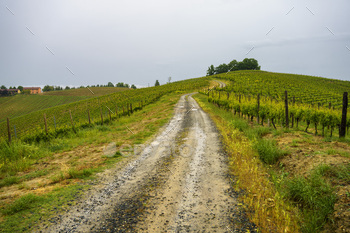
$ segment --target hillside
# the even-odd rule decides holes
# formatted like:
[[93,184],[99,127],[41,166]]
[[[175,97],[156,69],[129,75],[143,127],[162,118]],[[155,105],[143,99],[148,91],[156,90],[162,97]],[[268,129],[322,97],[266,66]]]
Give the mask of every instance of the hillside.
[[[282,74],[259,71],[240,71],[206,77],[186,80],[160,86],[114,93],[41,110],[9,120],[10,134],[6,122],[0,122],[0,227],[6,232],[12,232],[47,229],[46,232],[67,231],[76,226],[82,231],[93,226],[96,231],[119,230],[136,232],[140,229],[155,232],[162,225],[161,232],[172,229],[220,229],[220,232],[239,229],[245,232],[337,232],[350,228],[348,204],[350,200],[350,134],[341,139],[337,128],[340,121],[342,92],[349,90],[349,82],[301,75]],[[48,93],[37,97],[77,97],[73,90]],[[285,114],[284,90],[297,100],[289,102],[289,114]],[[182,213],[187,213],[190,219],[183,217]],[[171,222],[179,216],[180,222]],[[106,219],[102,225],[97,219]],[[328,102],[334,107],[329,109]]]
[[327,105],[327,107],[330,101],[332,105],[337,107],[341,106],[343,93],[350,90],[350,81],[344,81],[324,78],[311,76],[290,74],[259,71],[238,71],[215,75],[211,77],[228,80],[231,83],[223,90],[242,94],[257,95],[258,93],[264,96],[272,97],[277,100],[280,100],[284,98],[284,91],[288,91],[288,97],[295,97],[296,102]]
[[121,91],[129,90],[129,88],[115,87],[89,87],[89,89],[87,88],[80,88],[67,90],[55,91],[46,92],[42,93],[42,95],[51,96],[78,96],[93,97],[105,95]]
[[66,90],[46,92],[38,95],[20,95],[5,97],[0,97],[0,105],[1,109],[0,114],[0,122],[5,121],[7,117],[12,118],[18,117],[29,113],[53,107],[70,103],[85,99],[109,94],[121,91],[129,90],[127,88],[99,87],[92,87],[91,90],[94,94],[93,94],[86,88],[82,88]]

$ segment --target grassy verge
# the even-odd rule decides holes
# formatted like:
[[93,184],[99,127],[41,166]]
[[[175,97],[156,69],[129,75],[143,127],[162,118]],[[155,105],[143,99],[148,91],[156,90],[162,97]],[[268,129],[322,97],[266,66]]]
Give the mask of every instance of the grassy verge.
[[[124,145],[133,145],[143,143],[156,133],[173,115],[173,108],[182,93],[174,93],[163,97],[155,103],[149,105],[129,116],[123,117],[103,125],[96,125],[83,129],[79,129],[76,133],[72,131],[55,139],[30,144],[18,141],[9,146],[5,143],[0,145],[0,231],[7,232],[27,231],[44,222],[50,223],[54,216],[67,210],[70,205],[74,205],[76,198],[80,197],[80,192],[89,186],[89,180],[94,179],[94,175],[112,166],[124,158],[118,150]],[[116,145],[117,151],[111,156],[106,156],[105,149],[109,144]]]
[[[349,183],[350,165],[349,154],[350,146],[348,141],[335,138],[325,138],[301,131],[297,128],[287,129],[278,127],[277,130],[267,127],[263,127],[244,119],[235,116],[230,112],[208,103],[206,96],[198,95],[197,99],[205,110],[209,112],[223,135],[223,139],[232,157],[232,169],[238,180],[238,187],[242,188],[248,192],[243,198],[248,208],[252,210],[251,219],[260,227],[261,231],[293,232],[298,230],[298,224],[301,232],[334,232],[350,228],[350,221],[345,217],[350,215],[350,210],[347,206],[350,201],[350,187]],[[285,226],[275,230],[267,224],[274,220],[274,225]],[[277,217],[271,221],[271,214]],[[289,217],[283,215],[287,210]],[[269,200],[274,205],[269,207]],[[276,199],[280,204],[276,205]]]
[[[217,107],[207,102],[207,97],[203,95],[196,95],[195,98],[203,109],[209,113],[223,137],[223,141],[230,156],[230,166],[233,173],[237,178],[236,184],[236,188],[245,190],[245,193],[241,198],[249,214],[249,218],[258,226],[261,232],[299,232],[298,218],[299,214],[298,210],[285,200],[281,194],[276,189],[274,185],[269,178],[268,170],[259,157],[264,160],[271,163],[284,153],[275,148],[275,144],[270,142],[265,141],[258,137],[268,132],[264,129],[254,130],[250,128],[248,123],[238,118],[233,117],[233,114]],[[269,152],[272,152],[272,157]],[[259,154],[256,150],[260,151]]]

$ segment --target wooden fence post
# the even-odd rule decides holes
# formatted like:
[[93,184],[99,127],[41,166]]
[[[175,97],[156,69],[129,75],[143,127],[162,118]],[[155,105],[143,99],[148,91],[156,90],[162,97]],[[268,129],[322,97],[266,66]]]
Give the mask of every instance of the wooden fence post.
[[7,122],[8,136],[9,143],[11,143],[11,135],[10,122],[9,118],[7,118]]
[[44,112],[44,116],[45,130],[47,136],[48,134],[47,121],[46,115]]
[[69,110],[71,122],[73,128],[74,128],[74,124],[71,112],[71,110]]
[[87,111],[88,115],[89,125],[91,124],[90,113],[89,108]]
[[100,107],[100,111],[101,119],[101,123],[103,126],[103,118],[102,107]]
[[286,122],[286,128],[289,128],[289,118],[288,103],[288,94],[286,90],[285,93],[285,108]]
[[340,126],[339,135],[340,138],[344,138],[346,133],[346,121],[347,115],[348,99],[348,92],[344,92],[343,96],[343,100],[342,117]]

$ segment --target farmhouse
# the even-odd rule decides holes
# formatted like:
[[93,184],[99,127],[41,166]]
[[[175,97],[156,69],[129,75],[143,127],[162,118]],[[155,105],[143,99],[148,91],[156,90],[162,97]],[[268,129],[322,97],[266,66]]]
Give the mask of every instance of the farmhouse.
[[4,96],[9,95],[13,95],[21,93],[22,92],[18,89],[1,89],[0,91],[0,95],[3,95],[1,96],[6,95]]
[[41,88],[39,87],[25,87],[24,86],[23,91],[28,90],[30,90],[30,94],[37,94],[41,93]]

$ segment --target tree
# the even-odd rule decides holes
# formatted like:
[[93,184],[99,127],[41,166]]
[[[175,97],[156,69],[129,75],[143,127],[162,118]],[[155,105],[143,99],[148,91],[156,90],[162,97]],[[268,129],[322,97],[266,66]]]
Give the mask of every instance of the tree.
[[172,78],[171,77],[170,75],[168,78],[168,83],[170,83]]
[[160,86],[160,84],[158,80],[157,81],[156,79],[155,86]]
[[22,93],[23,91],[23,86],[18,86],[18,88]]
[[3,96],[8,96],[9,94],[8,90],[4,88],[5,89],[1,88],[0,95]]
[[9,89],[13,89],[12,85],[11,87],[10,85]]
[[52,91],[54,90],[54,87],[52,86],[46,85],[45,87],[44,85],[43,92]]
[[215,74],[225,73],[229,71],[229,66],[226,64],[224,63],[215,68]]
[[252,58],[248,59],[249,58],[245,58],[243,61],[238,63],[238,66],[239,70],[260,70],[260,66],[258,65],[258,61],[256,59]]
[[215,73],[215,68],[212,64],[210,67],[209,65],[207,72],[207,76],[214,75]]
[[28,89],[26,89],[22,91],[22,94],[30,94],[32,92]]
[[116,85],[116,87],[125,87],[123,82],[118,82]]
[[114,87],[114,84],[112,82],[108,82],[108,85],[106,86],[110,87]]
[[210,75],[224,73],[231,71],[242,70],[260,70],[261,67],[259,65],[257,60],[253,58],[246,58],[243,61],[239,62],[237,62],[236,60],[232,60],[229,64],[227,64],[224,63],[215,68],[212,64],[209,68],[208,66],[207,75],[207,76]]
[[137,89],[137,88],[133,83],[131,86],[132,89]]
[[7,89],[6,86],[2,85],[0,89]]
[[234,71],[238,70],[238,66],[237,68],[238,64],[238,63],[235,59],[231,61],[228,65],[229,71]]
[[67,90],[71,89],[68,85],[67,87],[66,85],[65,90]]

